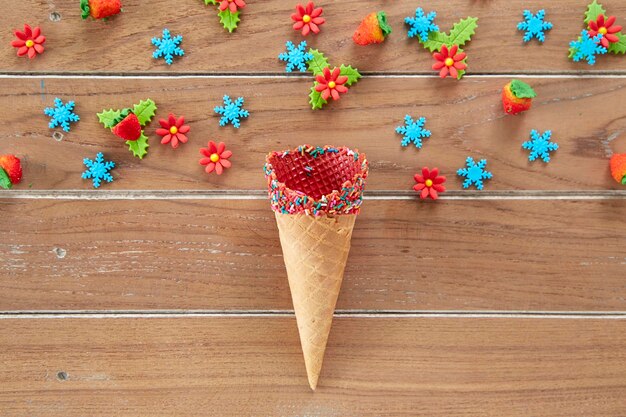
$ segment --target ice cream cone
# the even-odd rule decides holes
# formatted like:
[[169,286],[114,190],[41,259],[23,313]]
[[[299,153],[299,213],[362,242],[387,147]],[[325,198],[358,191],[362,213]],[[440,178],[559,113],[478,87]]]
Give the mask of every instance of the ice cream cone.
[[304,145],[293,151],[275,152],[268,155],[265,170],[268,181],[270,198],[275,214],[305,361],[309,384],[315,390],[320,373],[327,342],[349,252],[352,232],[361,203],[361,197],[368,168],[367,160],[364,155],[346,148],[314,147]]

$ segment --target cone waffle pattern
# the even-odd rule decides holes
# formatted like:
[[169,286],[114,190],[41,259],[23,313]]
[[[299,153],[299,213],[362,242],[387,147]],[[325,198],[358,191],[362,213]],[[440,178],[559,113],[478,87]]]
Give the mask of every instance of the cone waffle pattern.
[[300,214],[290,215],[275,213],[296,316],[309,382],[312,389],[316,388],[321,369],[327,341],[349,251],[351,237],[356,215],[346,215],[334,217],[317,217]]

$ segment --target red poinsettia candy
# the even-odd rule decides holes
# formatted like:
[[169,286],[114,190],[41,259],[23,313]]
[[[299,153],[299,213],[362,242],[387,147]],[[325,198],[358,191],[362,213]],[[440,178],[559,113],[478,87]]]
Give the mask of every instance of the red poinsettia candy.
[[615,34],[622,30],[622,26],[614,25],[616,18],[615,16],[608,17],[605,21],[605,15],[600,14],[595,21],[593,20],[589,21],[589,36],[594,37],[598,35],[598,34],[602,34],[601,43],[603,47],[609,47],[609,43],[614,43],[619,41],[619,39]]
[[206,157],[200,159],[199,163],[206,166],[205,171],[210,174],[214,171],[219,175],[221,175],[224,169],[231,167],[231,163],[228,159],[232,156],[232,152],[228,150],[223,142],[217,144],[212,141],[208,141],[208,148],[201,148],[200,153]]
[[296,5],[296,13],[291,15],[291,19],[295,21],[293,28],[295,30],[301,30],[302,35],[305,36],[312,32],[316,34],[320,32],[319,25],[325,24],[325,19],[320,16],[323,12],[323,7],[315,8],[314,3],[309,1],[305,7],[300,4]]
[[39,27],[31,28],[28,24],[24,24],[24,31],[15,30],[14,32],[17,39],[12,41],[11,45],[17,49],[17,55],[22,56],[26,55],[31,59],[44,52],[44,44],[46,39],[45,36],[41,35],[41,31]]
[[219,6],[219,10],[222,11],[228,9],[233,13],[237,12],[238,8],[243,9],[246,5],[246,4],[244,0],[221,0]]
[[449,75],[455,78],[459,75],[457,70],[464,70],[467,66],[461,61],[466,58],[466,53],[457,53],[458,49],[458,45],[453,45],[449,50],[445,43],[442,47],[440,52],[434,52],[433,57],[436,61],[431,68],[434,70],[440,70],[439,74],[441,78],[445,78]]
[[446,176],[438,176],[439,172],[438,168],[428,169],[428,167],[422,167],[422,175],[417,174],[413,177],[416,182],[413,188],[416,192],[420,193],[420,198],[423,199],[430,197],[434,200],[438,198],[438,194],[445,191],[443,184],[446,180]]
[[349,90],[344,84],[348,81],[348,76],[340,76],[340,67],[337,67],[331,72],[327,66],[323,71],[323,74],[317,76],[316,80],[318,84],[315,86],[315,90],[321,93],[321,97],[326,101],[330,96],[335,100],[339,100],[340,96],[340,93],[345,93]]
[[188,139],[186,135],[184,135],[190,131],[190,126],[184,124],[185,120],[183,115],[177,119],[174,114],[170,113],[167,120],[165,119],[160,119],[159,121],[161,128],[157,129],[156,133],[162,137],[161,144],[166,144],[171,143],[172,148],[177,148],[180,143],[187,143]]

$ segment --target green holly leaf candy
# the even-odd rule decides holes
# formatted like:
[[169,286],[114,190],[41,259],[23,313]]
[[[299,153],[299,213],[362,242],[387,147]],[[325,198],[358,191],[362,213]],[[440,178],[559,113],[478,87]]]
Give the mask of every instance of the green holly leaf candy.
[[602,14],[606,16],[606,11],[601,4],[597,3],[597,0],[595,0],[590,4],[588,5],[587,10],[585,13],[585,17],[584,21],[586,25],[587,24],[591,21],[595,21],[600,14]]
[[121,114],[121,110],[115,110],[109,109],[111,110],[103,110],[101,113],[97,113],[98,118],[99,122],[103,124],[105,128],[112,128],[119,122],[119,118]]
[[440,51],[443,45],[450,45],[448,35],[442,32],[430,32],[427,40],[423,41],[419,38],[423,46],[431,52]]
[[157,109],[155,102],[150,99],[145,100],[141,100],[138,104],[134,105],[132,112],[136,115],[138,119],[141,126],[145,126],[154,116]]
[[149,148],[148,139],[144,134],[143,130],[142,130],[140,138],[135,141],[126,141],[126,143],[129,147],[129,149],[133,154],[135,156],[142,160],[147,153],[147,149]]
[[453,25],[453,27],[448,36],[448,46],[455,45],[462,46],[466,43],[470,41],[472,37],[475,33],[475,29],[479,26],[477,24],[478,18],[470,17],[465,18],[467,19],[462,19],[458,22]]
[[315,76],[323,74],[323,68],[330,67],[327,59],[322,52],[316,49],[310,49],[309,51],[313,56],[313,58],[307,62],[308,70],[312,72]]
[[204,0],[206,6],[207,5],[215,5],[217,4],[216,0]]
[[614,43],[610,43],[609,46],[608,51],[609,53],[618,54],[625,54],[626,52],[626,35],[625,35],[620,32],[619,32],[615,34],[619,39],[619,41]]
[[239,21],[240,23],[240,17],[239,19],[240,11],[232,12],[228,9],[221,11],[217,14],[220,18],[220,23],[222,23],[225,29],[227,29],[231,34],[237,27]]
[[309,102],[313,110],[318,109],[322,109],[323,105],[327,104],[327,100],[326,100],[321,97],[321,93],[316,91],[314,87],[318,84],[316,81],[311,89],[311,93],[309,95],[310,99]]
[[347,86],[349,86],[355,83],[361,78],[361,74],[359,73],[357,69],[356,69],[351,66],[346,66],[342,64],[340,67],[340,75],[349,77],[345,84]]

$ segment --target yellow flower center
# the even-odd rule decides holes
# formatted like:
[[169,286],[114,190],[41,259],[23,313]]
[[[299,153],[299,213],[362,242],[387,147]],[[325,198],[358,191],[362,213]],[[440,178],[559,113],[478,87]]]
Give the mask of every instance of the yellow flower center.
[[600,27],[598,30],[599,33],[603,35],[606,35],[607,33],[608,32],[606,27]]
[[328,84],[328,87],[332,89],[335,88],[336,84],[334,81],[330,81]]
[[425,185],[428,187],[432,187],[433,183],[434,182],[430,179],[428,179],[425,181]]
[[212,155],[211,153],[210,160],[215,163],[219,161],[220,160],[220,156],[216,153],[213,153]]
[[34,46],[34,41],[32,40],[27,40],[25,44],[26,46],[30,48]]
[[309,23],[311,20],[311,16],[307,15],[304,15],[302,19],[304,23]]
[[179,129],[175,126],[172,126],[169,131],[171,135],[172,134],[177,134],[178,130]]
[[452,58],[448,57],[449,58],[446,58],[444,62],[447,67],[450,67],[454,65],[454,60]]

